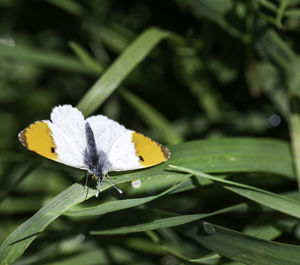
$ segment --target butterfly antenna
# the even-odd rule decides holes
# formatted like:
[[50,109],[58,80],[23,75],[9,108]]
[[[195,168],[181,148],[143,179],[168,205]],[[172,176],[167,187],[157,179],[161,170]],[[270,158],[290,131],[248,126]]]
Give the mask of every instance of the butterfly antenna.
[[121,194],[124,192],[116,186],[111,180],[108,174],[106,174],[107,178],[106,179],[113,187],[114,188]]

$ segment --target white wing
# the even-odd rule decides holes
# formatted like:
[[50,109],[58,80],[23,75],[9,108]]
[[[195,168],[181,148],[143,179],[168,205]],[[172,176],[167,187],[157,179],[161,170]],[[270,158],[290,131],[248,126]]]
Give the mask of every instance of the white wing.
[[134,144],[132,140],[132,135],[133,131],[131,130],[126,130],[116,141],[108,153],[108,158],[112,166],[112,171],[123,171],[136,169],[144,167],[140,164],[139,158],[136,153],[135,145]]
[[102,115],[92,116],[85,120],[90,124],[93,131],[98,151],[104,152],[107,156],[108,161],[111,167],[107,169],[104,169],[104,171],[118,171],[134,169],[140,168],[139,160],[135,152],[134,144],[132,141],[132,131],[127,129],[122,125],[117,122],[110,119],[105,116]]
[[102,151],[103,152],[108,153],[108,152],[116,141],[123,133],[127,131],[127,129],[122,125],[121,125],[117,122],[110,119],[105,116],[101,115],[95,115],[97,116],[92,116],[86,119],[86,123],[87,121],[89,123],[94,134],[95,139],[96,143],[97,149]]
[[85,123],[84,118],[82,114],[78,109],[73,107],[70,105],[61,105],[53,108],[50,117],[52,122],[46,121],[52,132],[52,137],[54,141],[56,146],[56,150],[55,150],[58,155],[58,161],[73,167],[85,169],[87,168],[84,164],[84,151],[87,145],[86,139],[85,128]]

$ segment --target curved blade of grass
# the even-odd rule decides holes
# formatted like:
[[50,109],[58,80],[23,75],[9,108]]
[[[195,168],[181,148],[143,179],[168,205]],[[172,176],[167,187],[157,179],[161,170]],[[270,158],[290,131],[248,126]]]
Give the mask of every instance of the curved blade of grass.
[[200,264],[217,264],[218,260],[219,261],[221,257],[219,254],[212,253],[214,254],[211,254],[207,256],[200,258],[194,259],[190,259],[189,262]]
[[[299,111],[300,85],[299,71],[300,67],[300,58],[280,36],[277,32],[273,30],[269,30],[264,34],[259,41],[262,46],[261,52],[269,57],[274,61],[281,67],[287,78],[287,86],[288,84],[291,105],[290,124],[290,134],[292,141],[292,145],[294,153],[294,159],[298,182],[298,189],[300,189],[300,151],[299,153],[300,141],[299,135],[300,127],[300,109]],[[277,13],[277,17],[276,21],[278,27],[281,23],[282,15],[287,3],[286,1],[281,1],[280,7]]]
[[290,116],[290,130],[291,144],[293,149],[294,157],[294,162],[297,175],[298,185],[298,189],[300,190],[300,139],[300,135],[299,137],[300,129],[300,109],[299,107],[300,99],[295,97],[295,98],[291,99],[291,112],[289,116]]
[[43,207],[32,217],[22,224],[9,235],[2,243],[0,247],[0,264],[9,264],[13,263],[16,259],[22,255],[25,250],[36,237],[54,220],[63,213],[73,206],[85,200],[85,199],[95,195],[96,191],[78,184],[74,184],[68,188],[54,198],[47,204]]
[[137,35],[136,33],[125,27],[126,26],[121,24],[115,23],[104,24],[95,26],[90,28],[90,33],[94,35],[99,36],[99,38],[107,48],[115,53],[121,53],[130,43]]
[[[136,179],[151,179],[153,188],[160,188],[172,185],[182,179],[182,174],[174,172],[170,172],[163,170],[170,164],[187,167],[197,170],[208,172],[254,172],[258,171],[265,172],[269,172],[289,177],[293,177],[293,166],[289,146],[286,142],[276,140],[264,139],[254,139],[247,138],[243,139],[224,139],[204,140],[194,141],[176,145],[170,147],[171,153],[171,157],[168,162],[148,169],[131,172],[116,176],[114,181],[116,184]],[[37,236],[41,232],[54,220],[75,205],[81,202],[85,199],[95,195],[96,191],[91,189],[85,190],[80,184],[75,184],[70,187],[58,195],[52,200],[38,211],[34,216],[22,224],[9,235],[3,242],[0,247],[0,256],[1,264],[10,264],[20,256]],[[103,183],[102,191],[109,187],[108,183]]]
[[249,41],[249,36],[245,33],[241,32],[238,28],[234,27],[231,23],[228,23],[227,14],[234,11],[234,5],[232,1],[212,0],[189,0],[183,2],[190,7],[191,11],[195,17],[202,19],[204,17],[219,25],[221,27],[227,32],[233,36],[238,38],[244,41]]
[[230,212],[235,211],[244,211],[248,208],[246,204],[239,204],[233,206],[216,211],[211,213],[205,214],[200,214],[182,215],[173,217],[158,219],[154,221],[146,223],[129,226],[121,227],[117,228],[98,231],[91,231],[90,234],[95,235],[108,235],[123,234],[139,232],[164,228],[177,226],[185,224],[201,219],[216,215]]
[[82,47],[78,44],[72,41],[68,43],[70,44],[69,45],[73,51],[82,62],[88,67],[92,70],[100,74],[103,70],[103,67],[91,57],[91,55]]
[[69,13],[75,15],[81,15],[84,11],[84,10],[83,6],[76,2],[71,0],[60,1],[58,0],[45,0],[48,2]]
[[112,212],[116,211],[130,208],[134,207],[150,202],[163,196],[169,193],[177,188],[187,180],[185,178],[184,180],[176,184],[170,188],[159,194],[158,195],[141,198],[133,199],[128,199],[112,201],[101,204],[97,206],[91,207],[82,208],[77,210],[72,210],[67,211],[65,215],[70,216],[86,216],[101,215]]
[[6,189],[5,193],[0,195],[0,203],[2,203],[16,187],[17,185],[21,183],[26,176],[40,166],[41,162],[41,160],[40,159],[36,159],[26,164],[25,163],[21,164],[14,170],[12,170],[12,173],[9,177],[11,181],[10,184]]
[[163,138],[164,142],[168,144],[177,144],[183,140],[177,132],[172,128],[167,119],[156,110],[150,105],[132,93],[124,89],[119,90],[119,94],[136,110],[137,115],[141,117],[143,121],[159,135]]
[[283,28],[282,21],[285,11],[285,10],[288,6],[288,2],[290,1],[284,0],[280,2],[280,4],[276,17],[276,23],[278,28]]
[[300,91],[299,86],[300,82],[300,78],[298,74],[300,66],[300,59],[299,57],[280,36],[275,30],[270,30],[261,36],[262,37],[258,40],[258,44],[262,46],[260,51],[263,55],[268,57],[281,67],[287,78],[287,84],[290,91],[299,98],[300,96]]
[[99,107],[110,95],[118,86],[131,72],[151,51],[160,41],[171,34],[167,32],[156,28],[150,28],[144,32],[134,41],[129,45],[126,49],[116,60],[104,73],[96,82],[79,102],[78,107],[85,115],[89,115]]
[[171,159],[166,163],[180,166],[184,165],[186,168],[195,169],[201,171],[213,173],[236,172],[268,172],[282,175],[291,178],[295,179],[291,151],[289,145],[285,142],[272,139],[266,139],[237,138],[233,139],[218,139],[191,141],[171,147]]
[[38,200],[36,200],[36,197],[32,198],[32,197],[27,198],[9,197],[6,200],[0,203],[0,215],[2,215],[2,217],[7,214],[9,215],[16,214],[32,213],[33,211],[37,211],[42,206],[42,202]]
[[276,194],[268,191],[251,186],[231,181],[225,179],[221,179],[198,171],[176,166],[169,165],[171,168],[197,176],[204,178],[223,184],[225,188],[234,192],[240,195],[249,199],[278,211],[282,212],[300,219],[300,206],[299,201],[293,199],[285,196]]
[[74,57],[69,56],[55,52],[43,50],[35,49],[36,48],[17,46],[19,47],[9,47],[0,45],[0,58],[12,58],[19,61],[36,65],[48,67],[58,69],[77,72],[87,74],[94,75],[98,73],[94,71],[88,68],[78,60]]
[[199,229],[194,228],[189,231],[183,231],[184,234],[190,237],[203,246],[224,256],[244,264],[263,265],[295,265],[299,264],[300,256],[300,246],[285,244],[265,240],[253,237],[219,226],[204,222]]

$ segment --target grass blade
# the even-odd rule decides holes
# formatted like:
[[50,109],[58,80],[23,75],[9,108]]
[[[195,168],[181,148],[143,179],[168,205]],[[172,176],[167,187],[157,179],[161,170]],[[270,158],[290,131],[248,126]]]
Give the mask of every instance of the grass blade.
[[233,36],[238,38],[244,41],[248,41],[249,37],[245,33],[241,32],[238,28],[234,27],[231,23],[228,23],[228,19],[226,19],[227,14],[234,10],[234,1],[210,0],[186,0],[186,5],[190,7],[191,11],[194,15],[196,17],[200,19],[206,18],[217,24],[230,34]]
[[216,215],[230,212],[235,211],[243,211],[248,208],[246,204],[239,204],[226,208],[207,214],[200,214],[182,215],[173,217],[158,219],[154,221],[146,223],[134,225],[132,226],[128,226],[117,228],[98,231],[91,231],[90,234],[95,235],[109,235],[124,234],[131,233],[140,232],[158,229],[177,226],[185,224],[201,219]]
[[[293,166],[290,151],[288,144],[282,141],[266,139],[254,139],[247,138],[243,139],[226,139],[204,140],[194,141],[176,145],[170,147],[172,155],[170,160],[166,163],[148,169],[131,172],[116,176],[114,181],[116,184],[130,181],[136,179],[146,179],[151,181],[153,189],[165,187],[169,187],[175,183],[182,180],[182,174],[174,172],[169,172],[164,170],[168,164],[180,166],[184,165],[195,170],[200,170],[208,172],[254,172],[259,171],[276,173],[290,178],[293,177]],[[22,224],[9,235],[2,243],[0,247],[0,256],[1,264],[10,264],[20,257],[33,240],[54,220],[75,205],[95,195],[96,191],[92,189],[84,190],[83,186],[78,184],[74,184],[51,200],[50,202],[43,207],[32,217]],[[190,217],[178,217],[183,219],[174,221],[172,225],[179,225],[180,223],[189,222],[194,219],[205,218],[204,214]],[[102,191],[111,186],[106,183],[103,183]],[[164,220],[164,224],[168,226],[168,220]],[[143,229],[153,228],[153,226],[143,227]]]
[[89,53],[85,50],[78,44],[72,41],[68,43],[70,44],[69,45],[73,51],[82,62],[93,71],[97,72],[98,73],[102,73],[103,69],[103,67],[91,57]]
[[119,91],[119,92],[124,99],[137,111],[137,115],[139,115],[146,124],[155,132],[162,137],[164,142],[168,144],[175,144],[183,141],[183,139],[176,133],[167,120],[164,116],[163,116],[149,104],[130,92],[123,89]]
[[65,11],[71,14],[80,16],[84,11],[84,8],[78,3],[74,1],[70,0],[61,1],[55,0],[45,0],[48,2]]
[[129,45],[126,49],[117,59],[105,72],[96,82],[80,101],[78,107],[85,115],[89,115],[107,99],[110,95],[131,72],[151,51],[160,41],[170,35],[168,32],[158,29],[154,28],[150,28],[141,34],[134,42]]
[[161,193],[157,195],[142,198],[132,199],[128,199],[112,201],[101,204],[98,205],[98,206],[83,208],[76,210],[72,210],[72,209],[65,214],[68,216],[86,216],[101,215],[112,212],[116,211],[130,208],[145,204],[161,197],[169,193],[179,187],[182,183],[186,181],[186,179],[184,179],[184,180],[175,185]]
[[9,47],[0,45],[0,58],[6,58],[11,59],[9,58],[15,59],[22,62],[51,68],[64,70],[76,72],[93,75],[97,74],[97,72],[93,71],[89,68],[88,68],[74,57],[69,56],[55,52],[36,49],[34,48],[18,46],[19,47]]
[[253,237],[219,226],[203,222],[199,229],[195,228],[187,232],[182,232],[187,235],[203,246],[224,256],[244,264],[263,265],[294,265],[299,264],[300,256],[300,247],[293,245],[279,243],[265,240]]
[[168,161],[168,164],[177,165],[185,165],[186,168],[195,169],[201,171],[213,173],[236,172],[268,172],[285,176],[294,179],[294,172],[290,146],[284,142],[272,139],[266,139],[236,138],[234,139],[216,139],[192,141],[177,145],[171,148],[171,160]]
[[10,174],[10,180],[12,180],[10,184],[6,189],[5,193],[0,195],[0,203],[2,203],[16,187],[17,185],[21,183],[26,176],[37,168],[41,164],[41,160],[39,159],[38,159],[31,161],[32,162],[22,164],[12,171],[12,174]]
[[223,184],[225,188],[230,190],[242,196],[261,204],[276,210],[298,218],[300,218],[300,206],[299,201],[293,199],[282,195],[280,195],[251,186],[223,179],[216,177],[197,171],[181,167],[175,166],[170,165],[171,168],[191,174],[217,182]]
[[95,195],[95,190],[90,189],[86,190],[82,185],[74,184],[68,188],[54,198],[47,204],[43,207],[32,217],[22,224],[9,235],[2,243],[0,247],[0,258],[1,264],[10,264],[14,262],[18,257],[20,257],[33,240],[55,219],[74,205],[75,205],[85,200],[85,199]]

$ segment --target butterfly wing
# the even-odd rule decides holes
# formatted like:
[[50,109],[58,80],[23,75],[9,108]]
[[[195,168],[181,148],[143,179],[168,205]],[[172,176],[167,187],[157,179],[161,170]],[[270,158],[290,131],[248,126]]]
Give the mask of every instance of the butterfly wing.
[[102,115],[98,115],[90,117],[86,120],[90,125],[93,131],[97,147],[99,152],[104,152],[109,162],[110,166],[106,171],[120,171],[137,169],[152,166],[166,161],[169,157],[169,153],[168,149],[159,144],[147,137],[143,135],[127,129],[122,125]]
[[105,166],[104,172],[130,170],[152,166],[163,162],[168,159],[170,154],[168,149],[143,135],[127,129],[122,125],[102,115],[92,116],[85,120],[81,112],[70,105],[64,105],[53,108],[49,120],[37,121],[29,126],[19,133],[19,138],[23,145],[29,149],[45,157],[65,164],[74,167],[88,170],[85,157],[87,146],[86,123],[89,123],[95,139],[97,149],[99,156],[103,155],[107,161],[101,161]]
[[50,116],[51,120],[38,121],[30,125],[19,133],[19,138],[23,145],[27,147],[28,149],[37,153],[45,157],[70,166],[78,168],[86,169],[84,162],[84,151],[86,147],[85,124],[84,118],[80,111],[70,105],[64,105],[53,108]]
[[128,131],[124,126],[115,121],[110,119],[105,116],[101,115],[96,115],[94,116],[90,116],[90,117],[86,119],[86,121],[90,126],[94,134],[94,136],[96,143],[97,149],[107,154],[119,137],[127,131]]
[[115,171],[131,170],[136,169],[150,167],[164,162],[169,159],[170,153],[168,149],[160,144],[145,136],[144,135],[131,130],[127,130],[116,142],[111,149],[108,154],[108,156],[113,166]]

